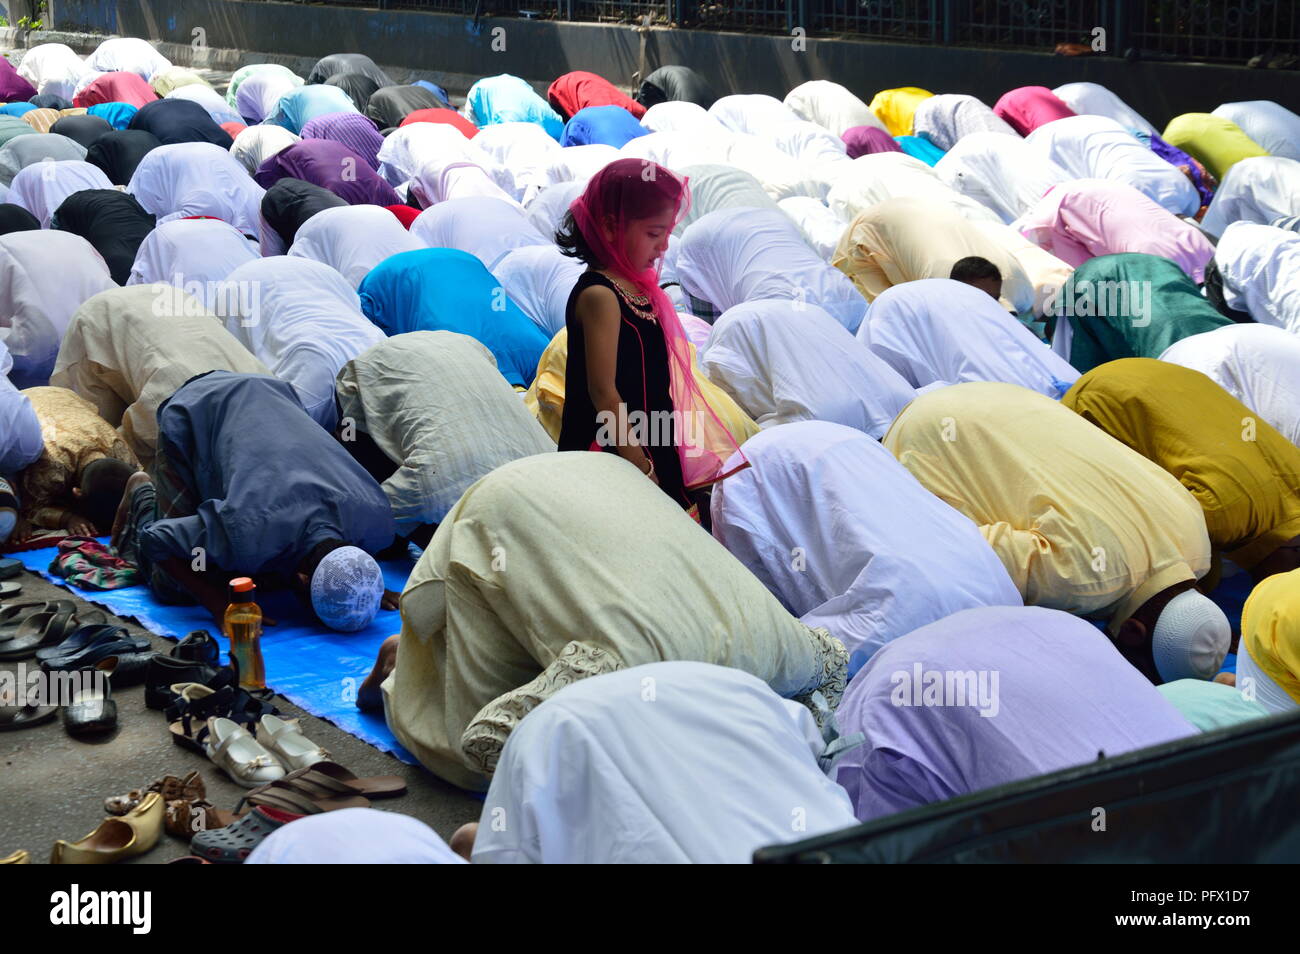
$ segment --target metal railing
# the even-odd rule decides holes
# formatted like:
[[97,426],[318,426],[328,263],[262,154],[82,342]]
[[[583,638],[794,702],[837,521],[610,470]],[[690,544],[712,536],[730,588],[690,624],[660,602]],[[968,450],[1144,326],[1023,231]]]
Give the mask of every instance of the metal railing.
[[1294,0],[1241,0],[1237,2],[1207,2],[1203,0],[1143,0],[1122,6],[1138,9],[1124,13],[1131,18],[1129,37],[1132,45],[1144,51],[1179,59],[1245,61],[1257,56],[1268,58],[1300,56],[1300,5]]
[[913,43],[966,45],[1010,49],[1051,50],[1064,43],[1093,48],[1109,54],[1136,53],[1153,58],[1238,62],[1261,56],[1266,61],[1300,56],[1300,0],[368,0],[366,0],[322,0],[327,3],[462,14],[635,24],[648,15],[652,24],[704,29],[789,33],[800,27],[808,37],[844,36]]

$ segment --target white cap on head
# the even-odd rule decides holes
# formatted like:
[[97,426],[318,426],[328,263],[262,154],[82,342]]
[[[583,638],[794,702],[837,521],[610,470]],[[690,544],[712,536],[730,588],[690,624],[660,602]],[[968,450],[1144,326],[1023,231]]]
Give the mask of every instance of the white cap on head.
[[312,606],[318,617],[330,628],[345,632],[354,632],[367,626],[377,615],[384,590],[382,573],[376,561],[366,552],[355,546],[343,546],[332,551],[322,559],[312,577],[310,591]]
[[1160,615],[1153,630],[1152,647],[1155,666],[1162,679],[1167,682],[1185,678],[1210,679],[1216,674],[1228,651],[1231,639],[1231,627],[1223,611],[1207,597],[1193,589],[1180,593],[1170,600]]

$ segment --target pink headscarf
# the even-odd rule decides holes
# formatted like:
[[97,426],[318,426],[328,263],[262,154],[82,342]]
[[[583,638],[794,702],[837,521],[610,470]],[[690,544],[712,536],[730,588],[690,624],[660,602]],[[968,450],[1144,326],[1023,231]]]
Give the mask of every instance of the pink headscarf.
[[[688,180],[649,160],[629,158],[612,161],[597,173],[569,209],[580,232],[605,267],[649,297],[665,337],[670,367],[670,395],[679,419],[688,425],[677,429],[677,448],[687,489],[705,487],[749,466],[736,441],[708,404],[695,381],[689,339],[670,299],[659,287],[660,259],[651,267],[638,272],[628,260],[621,243],[632,218],[629,210],[668,205],[675,206],[674,227],[690,208]],[[599,223],[613,220],[614,243],[607,242]],[[738,465],[724,472],[725,465],[733,453],[737,455]]]
[[1022,136],[1026,136],[1041,126],[1058,119],[1071,117],[1077,114],[1047,87],[1031,86],[1018,88],[1004,94],[994,106],[994,113],[1010,125]]

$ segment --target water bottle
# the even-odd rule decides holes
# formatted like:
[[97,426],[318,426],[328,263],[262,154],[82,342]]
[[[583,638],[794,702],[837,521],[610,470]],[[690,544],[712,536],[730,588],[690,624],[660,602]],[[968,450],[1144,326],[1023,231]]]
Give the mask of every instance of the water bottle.
[[260,647],[260,638],[262,630],[262,613],[256,601],[256,588],[252,578],[240,577],[232,580],[230,584],[230,602],[224,614],[223,629],[229,641],[230,654],[237,667],[240,687],[247,689],[265,689],[264,665]]

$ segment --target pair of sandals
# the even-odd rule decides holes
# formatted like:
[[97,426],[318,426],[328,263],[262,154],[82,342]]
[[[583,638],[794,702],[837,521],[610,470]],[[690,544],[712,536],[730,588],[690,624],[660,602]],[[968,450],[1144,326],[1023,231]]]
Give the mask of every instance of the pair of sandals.
[[270,700],[270,692],[252,692],[236,685],[234,671],[222,668],[211,684],[195,683],[182,683],[171,685],[170,692],[175,701],[164,709],[173,743],[205,756],[211,720],[222,719],[244,726],[252,733],[256,734],[256,726],[264,715],[280,716],[280,711]]
[[[77,630],[81,624],[74,603],[68,600],[14,602],[0,607],[0,661],[16,661],[33,657],[40,649],[56,646]],[[101,612],[98,622],[107,621]]]
[[303,816],[350,807],[369,807],[371,799],[396,797],[406,793],[406,782],[398,776],[380,776],[359,778],[342,766],[332,762],[320,762],[296,770],[273,782],[250,791],[237,806],[237,811],[248,808],[230,824],[220,829],[198,832],[191,841],[191,857],[217,864],[242,863],[257,845],[274,831],[291,821]]
[[192,771],[183,778],[169,775],[155,781],[146,788],[107,798],[104,803],[105,811],[111,816],[122,816],[130,811],[152,792],[159,793],[165,805],[164,829],[168,834],[188,840],[200,831],[222,827],[235,820],[235,814],[218,809],[207,800],[205,784],[199,771]]
[[[81,623],[74,632],[57,645],[36,650],[35,655],[45,672],[71,672],[90,668],[110,657],[119,657],[119,675],[124,675],[128,669],[136,680],[142,680],[149,658],[154,655],[147,637],[133,636],[122,626],[108,623],[103,613],[91,611],[81,616]],[[126,680],[119,678],[119,685],[127,685]]]

